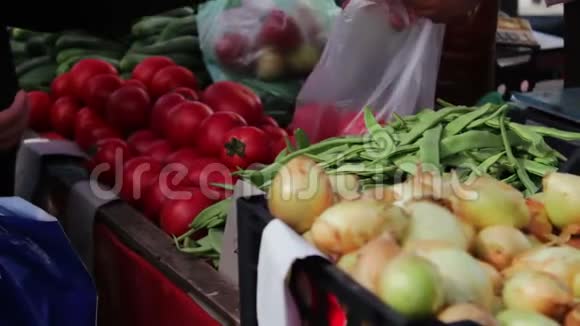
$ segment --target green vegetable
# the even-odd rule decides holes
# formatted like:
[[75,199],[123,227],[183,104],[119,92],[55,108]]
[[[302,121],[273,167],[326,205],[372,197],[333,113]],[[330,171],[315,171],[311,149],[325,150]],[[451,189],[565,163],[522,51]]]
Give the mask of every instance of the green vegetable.
[[196,16],[192,15],[174,20],[165,27],[159,36],[159,41],[166,41],[179,36],[191,35],[195,35],[197,33],[197,29]]
[[95,50],[79,48],[71,48],[60,51],[57,55],[56,60],[57,64],[61,64],[65,62],[69,59],[75,57],[79,57],[97,55],[107,57],[113,59],[117,59],[121,57],[120,53],[118,52],[106,50]]
[[119,43],[93,36],[87,35],[83,35],[75,33],[68,34],[64,34],[60,37],[58,39],[55,44],[56,50],[59,51],[69,48],[83,48],[97,50],[107,50],[117,52],[123,52],[126,50],[125,46]]
[[194,12],[193,8],[189,7],[180,7],[182,8],[177,8],[166,11],[159,14],[158,16],[173,17],[184,17],[194,15],[195,12]]
[[50,85],[50,82],[55,78],[56,64],[51,62],[45,64],[37,66],[19,76],[19,84],[22,89],[27,90],[32,90],[40,88],[40,87]]
[[16,76],[20,76],[33,69],[37,67],[45,65],[53,61],[52,60],[49,56],[41,56],[24,62],[16,67]]
[[158,34],[170,23],[177,19],[173,17],[155,16],[145,17],[138,22],[132,27],[131,32],[133,36],[140,37],[144,37]]
[[139,49],[138,52],[141,54],[160,55],[164,55],[168,53],[180,53],[184,52],[186,53],[199,51],[199,42],[197,37],[191,36],[180,36],[167,41],[159,42],[153,45],[144,47]]

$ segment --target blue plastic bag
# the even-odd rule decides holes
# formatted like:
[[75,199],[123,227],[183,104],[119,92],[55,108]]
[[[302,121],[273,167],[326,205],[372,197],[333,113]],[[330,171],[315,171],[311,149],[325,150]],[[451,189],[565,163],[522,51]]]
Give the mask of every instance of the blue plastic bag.
[[96,324],[97,297],[96,290],[88,273],[76,255],[57,220],[42,210],[18,197],[0,198],[0,308],[0,325],[37,326],[83,326]]

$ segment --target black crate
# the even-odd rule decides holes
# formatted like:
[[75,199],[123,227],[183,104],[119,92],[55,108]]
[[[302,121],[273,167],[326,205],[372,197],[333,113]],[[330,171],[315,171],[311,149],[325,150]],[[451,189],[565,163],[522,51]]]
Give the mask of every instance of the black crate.
[[[289,285],[304,325],[330,325],[327,312],[329,307],[328,294],[334,295],[347,311],[348,319],[348,325],[363,325],[422,326],[433,326],[446,325],[434,318],[411,322],[385,305],[377,297],[357,283],[331,263],[319,257],[311,257],[294,262]],[[239,277],[241,322],[243,326],[257,326],[256,305],[257,269],[262,230],[273,217],[267,209],[265,196],[254,196],[246,199],[237,200],[238,220],[238,243]],[[478,326],[474,322],[465,322],[451,324],[458,326]],[[309,283],[317,286],[305,286],[305,282]]]

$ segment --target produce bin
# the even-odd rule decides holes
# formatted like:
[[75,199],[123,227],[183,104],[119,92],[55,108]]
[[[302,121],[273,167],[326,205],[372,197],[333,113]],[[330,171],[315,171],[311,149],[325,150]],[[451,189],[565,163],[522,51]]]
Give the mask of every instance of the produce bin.
[[[330,321],[333,297],[337,299],[343,307],[348,319],[348,325],[446,325],[434,318],[423,320],[409,320],[391,309],[370,292],[356,282],[334,265],[318,256],[295,261],[290,276],[289,287],[297,306],[302,319],[313,325],[335,325]],[[267,207],[267,200],[263,195],[238,199],[237,204],[238,216],[244,216],[238,220],[238,240],[241,317],[242,325],[257,325],[256,301],[257,273],[262,231],[273,218]],[[546,137],[546,142],[569,159],[560,166],[559,171],[580,175],[580,149],[577,144]],[[528,110],[513,110],[510,115],[513,121],[524,123],[537,115],[530,115]],[[452,324],[455,325],[478,325],[468,320]],[[541,120],[548,126],[557,127],[547,123],[553,120]]]
[[[102,206],[96,211],[93,231],[95,252],[95,261],[94,275],[99,293],[99,324],[108,326],[121,325],[170,325],[186,322],[193,325],[239,325],[238,291],[205,261],[195,259],[176,250],[172,241],[166,234],[123,201],[112,201]],[[44,159],[38,187],[32,202],[59,218],[62,224],[66,224],[68,220],[78,217],[67,211],[67,205],[72,193],[76,191],[75,184],[86,179],[87,175],[81,161],[69,157],[53,156]]]

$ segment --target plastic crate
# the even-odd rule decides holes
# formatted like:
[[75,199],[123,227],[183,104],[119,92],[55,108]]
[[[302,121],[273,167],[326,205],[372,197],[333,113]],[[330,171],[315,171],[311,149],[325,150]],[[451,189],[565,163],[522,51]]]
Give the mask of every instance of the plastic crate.
[[[335,297],[347,311],[348,325],[382,325],[399,326],[408,325],[437,326],[445,324],[434,318],[423,320],[410,321],[388,307],[374,295],[353,280],[334,265],[319,257],[311,257],[297,261],[293,266],[289,283],[290,289],[305,325],[331,325],[329,318],[330,301],[328,299],[330,295]],[[273,218],[267,208],[264,195],[237,200],[238,216],[244,216],[238,220],[238,246],[241,324],[245,326],[257,326],[256,305],[257,265],[262,231],[269,221]],[[476,322],[465,322],[449,324],[457,326],[477,326]]]

